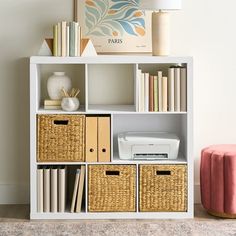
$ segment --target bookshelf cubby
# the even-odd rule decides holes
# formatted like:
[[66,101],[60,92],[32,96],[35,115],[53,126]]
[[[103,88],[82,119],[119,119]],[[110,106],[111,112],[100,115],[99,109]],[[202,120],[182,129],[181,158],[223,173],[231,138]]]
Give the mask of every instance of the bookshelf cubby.
[[[172,57],[132,56],[120,56],[77,57],[31,57],[30,62],[30,177],[31,186],[30,199],[31,204],[30,211],[30,219],[160,219],[193,218],[193,151],[193,110],[192,97],[193,81],[192,72],[193,64],[191,57]],[[40,114],[71,114],[98,115],[109,115],[111,124],[111,153],[110,162],[64,162],[60,163],[56,162],[37,162],[37,121],[36,117]],[[187,165],[187,211],[181,212],[139,212],[139,169],[142,164],[183,165]],[[136,212],[88,212],[88,173],[89,165],[96,165],[135,165],[137,170],[136,183]],[[151,74],[156,74],[158,70],[162,70],[164,75],[167,75],[168,67],[179,65],[187,67],[187,111],[177,112],[138,112],[137,99],[137,70],[140,69]],[[69,210],[69,200],[67,201],[68,205],[65,212],[37,212],[37,168],[41,166],[62,166],[66,166],[70,173],[67,183],[73,185],[73,177],[75,169],[81,165],[85,165],[86,170],[84,200],[81,213],[71,213]],[[162,131],[174,133],[180,138],[180,146],[179,155],[176,160],[162,160],[148,161],[120,160],[118,154],[118,144],[117,137],[118,133],[127,131]],[[78,111],[69,113],[61,110],[43,110],[43,100],[48,98],[47,94],[46,83],[48,77],[55,71],[64,71],[72,80],[73,87],[78,87],[81,91],[79,98],[82,105]],[[68,192],[68,200],[72,195]]]

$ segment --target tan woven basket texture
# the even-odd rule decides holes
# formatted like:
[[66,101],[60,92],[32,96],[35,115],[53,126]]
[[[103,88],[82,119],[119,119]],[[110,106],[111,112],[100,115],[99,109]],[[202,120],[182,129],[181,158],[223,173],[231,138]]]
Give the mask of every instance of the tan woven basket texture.
[[85,142],[85,115],[38,115],[38,121],[37,128],[38,126],[37,135],[37,161],[42,162],[84,162]]
[[187,212],[187,165],[140,165],[140,179],[139,194],[140,198],[139,205],[139,210],[142,212]]
[[88,200],[88,208],[90,212],[136,212],[136,165],[89,165],[88,172],[89,176],[89,180],[88,193],[89,191]]

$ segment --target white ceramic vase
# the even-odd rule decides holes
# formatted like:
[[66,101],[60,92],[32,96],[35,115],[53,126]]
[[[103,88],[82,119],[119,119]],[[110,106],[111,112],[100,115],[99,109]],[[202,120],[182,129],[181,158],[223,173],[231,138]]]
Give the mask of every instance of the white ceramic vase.
[[65,97],[62,99],[61,106],[64,111],[68,111],[69,112],[78,110],[78,109],[80,105],[79,99],[75,97]]
[[62,93],[62,88],[64,88],[67,93],[72,88],[72,84],[71,80],[67,75],[66,77],[65,72],[54,72],[53,75],[48,78],[47,82],[47,86],[48,94],[50,98],[50,99],[55,100],[61,100],[63,96]]

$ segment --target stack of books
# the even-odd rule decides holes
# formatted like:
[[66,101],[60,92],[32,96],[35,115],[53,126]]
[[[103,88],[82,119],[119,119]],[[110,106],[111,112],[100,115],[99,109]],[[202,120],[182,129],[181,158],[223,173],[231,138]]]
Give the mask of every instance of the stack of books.
[[65,211],[66,199],[66,177],[67,173],[66,168],[65,166],[57,167],[53,167],[43,166],[37,169],[37,211],[40,212],[63,212]]
[[82,202],[84,188],[85,176],[85,167],[83,164],[79,170],[79,167],[76,171],[74,186],[73,194],[72,198],[71,207],[71,212],[77,212],[75,213],[81,212]]
[[72,57],[81,56],[81,27],[80,27],[78,22],[71,22],[67,23],[66,21],[63,21],[53,26],[53,56],[64,57]]
[[138,97],[138,111],[141,112],[183,112],[187,111],[187,68],[180,66],[173,66],[168,69],[168,76],[163,76],[163,71],[158,71],[156,75],[151,75],[148,73],[144,73],[139,68],[137,75]]
[[51,100],[47,99],[49,100],[44,100],[44,109],[47,110],[61,110],[61,100]]

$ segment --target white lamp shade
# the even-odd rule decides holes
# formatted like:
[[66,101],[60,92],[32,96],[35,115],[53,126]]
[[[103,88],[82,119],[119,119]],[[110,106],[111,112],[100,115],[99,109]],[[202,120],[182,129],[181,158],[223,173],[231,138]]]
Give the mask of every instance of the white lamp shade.
[[141,0],[140,3],[140,9],[147,10],[180,10],[182,7],[181,0]]

